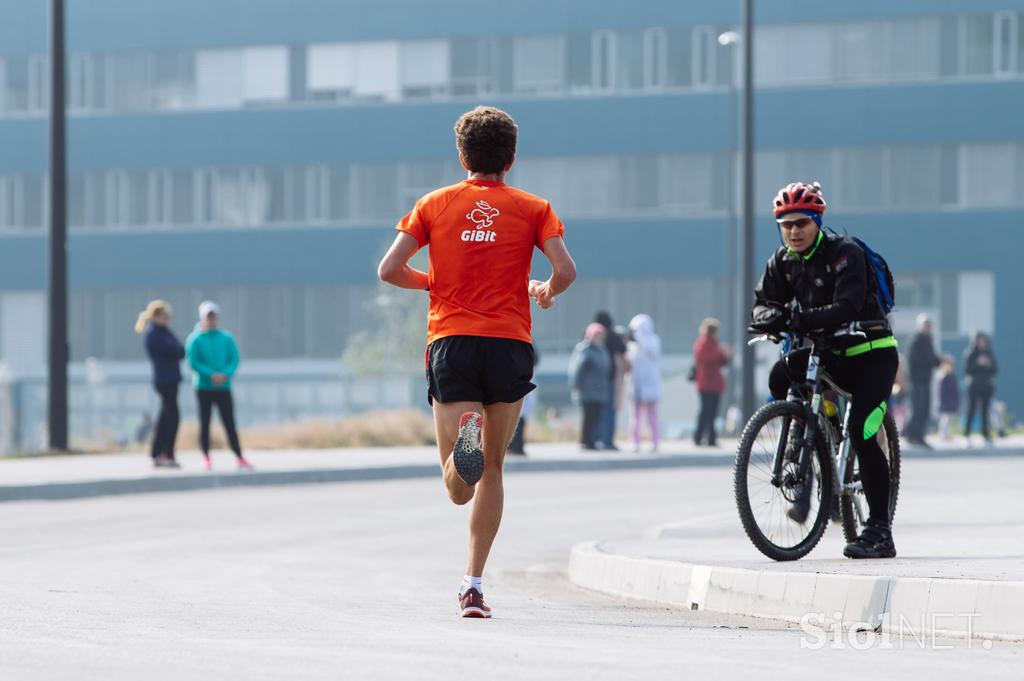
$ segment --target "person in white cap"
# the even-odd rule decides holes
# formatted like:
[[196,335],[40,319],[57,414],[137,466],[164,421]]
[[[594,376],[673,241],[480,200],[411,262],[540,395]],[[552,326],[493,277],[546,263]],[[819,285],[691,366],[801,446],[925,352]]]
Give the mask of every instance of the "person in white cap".
[[239,364],[239,355],[237,345],[232,335],[218,327],[219,307],[215,302],[207,300],[199,305],[199,320],[186,342],[186,355],[193,372],[193,385],[196,391],[200,421],[200,448],[203,454],[205,469],[211,470],[209,429],[213,406],[216,405],[226,432],[231,449],[235,453],[240,470],[252,469],[251,464],[243,457],[235,423],[231,385],[231,379]]

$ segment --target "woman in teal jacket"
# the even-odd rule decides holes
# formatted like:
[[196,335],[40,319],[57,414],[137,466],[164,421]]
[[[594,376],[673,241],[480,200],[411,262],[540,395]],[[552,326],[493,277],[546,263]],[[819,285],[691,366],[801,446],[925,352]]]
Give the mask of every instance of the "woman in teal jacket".
[[213,406],[216,405],[226,432],[230,446],[237,458],[240,469],[252,469],[251,464],[243,457],[235,423],[231,386],[231,379],[239,364],[238,349],[232,334],[218,328],[219,306],[211,301],[204,301],[199,307],[200,320],[186,341],[186,355],[193,374],[193,385],[196,391],[200,421],[200,447],[204,457],[204,464],[207,470],[211,470],[209,429]]

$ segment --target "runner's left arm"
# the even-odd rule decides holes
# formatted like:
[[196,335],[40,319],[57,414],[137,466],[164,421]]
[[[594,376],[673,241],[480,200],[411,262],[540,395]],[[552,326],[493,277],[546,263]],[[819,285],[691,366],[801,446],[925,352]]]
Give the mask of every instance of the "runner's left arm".
[[542,308],[549,308],[553,303],[555,297],[569,288],[576,278],[576,266],[565,245],[563,238],[559,236],[554,236],[543,242],[542,249],[552,268],[552,275],[547,281],[541,282],[534,280],[530,282],[529,287],[530,294]]
[[429,290],[429,278],[427,273],[415,269],[408,264],[409,259],[419,250],[420,246],[416,239],[408,233],[402,232],[396,236],[395,240],[381,261],[378,267],[378,277],[385,282],[401,288],[424,290]]

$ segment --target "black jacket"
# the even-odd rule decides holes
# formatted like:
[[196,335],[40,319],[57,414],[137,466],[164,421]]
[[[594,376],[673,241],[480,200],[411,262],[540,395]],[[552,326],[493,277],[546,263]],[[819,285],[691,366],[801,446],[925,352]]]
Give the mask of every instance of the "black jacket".
[[931,335],[919,332],[912,338],[909,357],[910,378],[913,383],[922,383],[931,382],[933,371],[941,362],[941,358],[935,351]]
[[[802,330],[835,329],[852,321],[878,321],[886,318],[875,295],[877,284],[869,272],[869,265],[861,248],[847,236],[822,233],[822,237],[808,258],[780,247],[769,260],[755,291],[755,304],[752,310],[752,325],[784,328],[779,321],[789,316],[779,311],[795,299],[799,305],[798,319]],[[873,339],[891,335],[887,328],[867,332],[868,338]]]
[[182,379],[180,368],[180,361],[185,355],[184,347],[167,327],[151,323],[145,335],[145,347],[153,366],[153,381],[155,385],[178,384]]
[[989,349],[983,350],[972,344],[965,353],[965,373],[968,377],[972,388],[981,389],[990,389],[994,387],[998,366],[993,352]]

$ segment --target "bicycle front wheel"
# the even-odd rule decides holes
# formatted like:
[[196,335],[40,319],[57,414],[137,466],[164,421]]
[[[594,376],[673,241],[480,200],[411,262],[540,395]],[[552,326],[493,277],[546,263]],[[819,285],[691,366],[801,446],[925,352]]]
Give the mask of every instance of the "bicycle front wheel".
[[[747,535],[756,548],[769,558],[779,561],[796,560],[808,554],[820,540],[828,524],[832,498],[832,463],[820,433],[816,439],[808,482],[801,483],[798,474],[800,447],[790,445],[802,441],[806,416],[806,410],[800,405],[784,401],[776,401],[763,406],[751,418],[744,430],[738,447],[734,473],[734,493],[741,522]],[[802,493],[807,496],[802,484],[809,484],[809,510],[803,523],[790,518],[790,511]],[[776,455],[784,457],[778,481],[773,482],[773,466]]]

